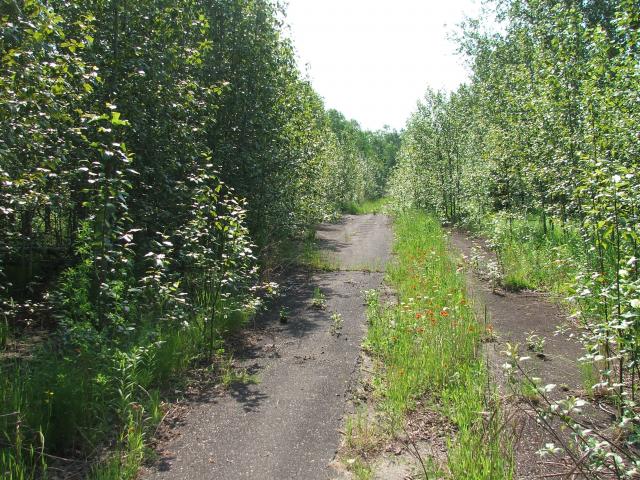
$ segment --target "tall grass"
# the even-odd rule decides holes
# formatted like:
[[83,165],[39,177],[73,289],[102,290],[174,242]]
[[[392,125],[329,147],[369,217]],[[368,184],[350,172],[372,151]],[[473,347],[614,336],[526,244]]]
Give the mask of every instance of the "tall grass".
[[[480,347],[484,326],[476,321],[473,308],[467,301],[464,277],[456,270],[456,265],[447,250],[447,244],[443,230],[435,219],[423,213],[409,212],[400,215],[395,222],[397,261],[388,268],[388,280],[401,301],[397,306],[382,305],[376,295],[368,294],[369,329],[365,345],[377,362],[377,382],[381,409],[387,414],[393,429],[401,428],[405,414],[415,408],[418,400],[426,400],[456,425],[458,432],[449,447],[448,470],[454,479],[509,479],[513,474],[510,445],[500,436],[500,414],[492,406],[492,393],[487,386],[487,373]],[[481,413],[494,411],[489,420]]]
[[345,213],[357,215],[372,214],[377,214],[384,213],[386,209],[389,202],[389,198],[383,197],[378,199],[372,200],[366,200],[360,203],[351,203],[343,207],[343,212]]
[[505,214],[496,214],[482,219],[477,229],[479,233],[489,239],[498,256],[502,272],[502,282],[506,288],[540,290],[548,291],[562,297],[573,294],[576,277],[587,260],[587,252],[578,228],[570,224],[557,224],[545,219],[546,227],[542,222],[539,215],[518,216]]

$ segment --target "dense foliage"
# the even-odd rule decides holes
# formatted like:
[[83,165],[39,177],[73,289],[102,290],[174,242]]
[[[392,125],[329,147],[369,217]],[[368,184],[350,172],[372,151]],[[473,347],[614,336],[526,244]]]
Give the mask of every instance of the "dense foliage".
[[[28,355],[9,351],[0,361],[0,469],[11,478],[29,478],[46,469],[47,455],[95,454],[107,440],[128,453],[105,467],[116,479],[134,474],[142,453],[141,441],[149,420],[159,413],[156,390],[203,351],[221,351],[220,334],[237,325],[258,307],[259,260],[278,251],[277,245],[351,204],[379,196],[400,141],[396,132],[365,132],[336,112],[326,112],[320,98],[298,71],[292,46],[282,35],[283,10],[271,0],[95,0],[79,2],[60,0],[7,0],[0,3],[0,185],[0,355],[11,344],[27,351]],[[34,328],[57,332],[37,347],[28,346]],[[116,439],[113,424],[123,427]]]
[[[472,81],[452,94],[429,92],[408,124],[399,159],[390,184],[390,192],[399,206],[418,206],[435,210],[443,219],[483,226],[494,238],[495,247],[505,252],[523,241],[545,253],[535,258],[539,277],[557,275],[556,290],[571,295],[578,312],[587,354],[585,360],[601,374],[591,392],[608,392],[617,408],[622,438],[637,442],[640,335],[639,216],[640,209],[639,178],[640,120],[640,10],[635,0],[592,1],[507,0],[494,3],[500,33],[486,33],[483,23],[469,22],[460,40],[461,50],[468,55],[473,72]],[[591,456],[596,470],[619,473],[632,466],[619,450],[607,455],[607,446],[587,434],[578,442]],[[533,285],[553,288],[553,278],[547,285]]]

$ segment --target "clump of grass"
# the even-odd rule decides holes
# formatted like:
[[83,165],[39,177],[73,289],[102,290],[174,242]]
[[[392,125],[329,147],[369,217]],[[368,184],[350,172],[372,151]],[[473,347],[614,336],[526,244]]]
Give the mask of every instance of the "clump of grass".
[[585,361],[579,361],[578,364],[581,374],[582,381],[585,391],[587,395],[593,397],[595,393],[594,390],[594,386],[600,382],[600,376],[598,368],[591,362]]
[[[491,392],[487,390],[487,374],[480,348],[482,330],[467,299],[464,277],[457,272],[456,264],[449,254],[443,230],[435,219],[423,213],[407,211],[395,220],[395,250],[397,261],[388,268],[388,280],[397,292],[400,302],[398,306],[383,306],[373,294],[367,292],[369,329],[365,345],[377,364],[375,383],[380,401],[380,407],[386,414],[393,429],[398,430],[403,426],[405,414],[415,407],[419,399],[427,398],[458,427],[457,437],[450,442],[448,468],[455,478],[492,479],[496,478],[507,479],[513,476],[512,456],[509,444],[501,436],[501,416],[491,400]],[[481,413],[491,411],[491,422]]]
[[386,197],[373,200],[366,200],[360,203],[352,203],[345,205],[343,209],[344,213],[356,215],[373,214],[379,214],[385,212],[389,201]]
[[347,417],[345,424],[345,429],[344,450],[342,455],[344,464],[349,471],[354,475],[356,479],[369,479],[373,478],[373,472],[368,459],[374,456],[383,446],[387,436],[371,416],[366,406],[362,405],[357,409],[355,413]]
[[223,388],[229,388],[235,384],[243,384],[245,385],[258,383],[257,377],[249,373],[246,368],[239,368],[235,366],[233,356],[225,353],[223,349],[219,349],[217,356],[218,356],[217,364],[219,372],[220,382]]
[[361,406],[355,413],[347,418],[345,424],[345,440],[346,454],[354,456],[361,455],[365,456],[377,450],[383,442],[385,437],[380,428],[370,419],[366,407]]

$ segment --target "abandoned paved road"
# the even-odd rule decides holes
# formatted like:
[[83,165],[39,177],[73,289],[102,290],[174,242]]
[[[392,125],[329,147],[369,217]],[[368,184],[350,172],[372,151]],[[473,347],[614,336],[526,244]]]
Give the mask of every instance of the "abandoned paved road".
[[[238,354],[238,365],[258,377],[258,384],[235,384],[225,393],[213,392],[191,405],[177,436],[163,446],[159,462],[142,476],[152,480],[177,479],[183,480],[262,479],[328,479],[336,476],[330,465],[340,444],[339,430],[355,377],[361,342],[366,329],[365,309],[362,291],[380,287],[383,279],[382,270],[389,258],[392,240],[390,220],[382,215],[348,216],[335,224],[321,225],[318,232],[321,248],[341,267],[338,271],[308,274],[300,272],[285,280],[286,295],[281,305],[289,310],[289,322],[279,324],[277,310],[266,316],[250,334],[254,340]],[[312,304],[314,288],[319,288],[326,298],[326,309],[314,309]],[[342,321],[339,336],[333,332],[333,314],[340,314]]]

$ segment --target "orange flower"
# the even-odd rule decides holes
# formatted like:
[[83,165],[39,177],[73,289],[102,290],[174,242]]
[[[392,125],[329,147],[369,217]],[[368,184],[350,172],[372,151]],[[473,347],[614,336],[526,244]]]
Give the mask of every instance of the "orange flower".
[[443,317],[447,317],[449,315],[448,311],[443,309],[442,311],[441,309],[440,315]]
[[420,319],[422,316],[422,314],[420,313],[416,313],[415,316],[416,319]]

